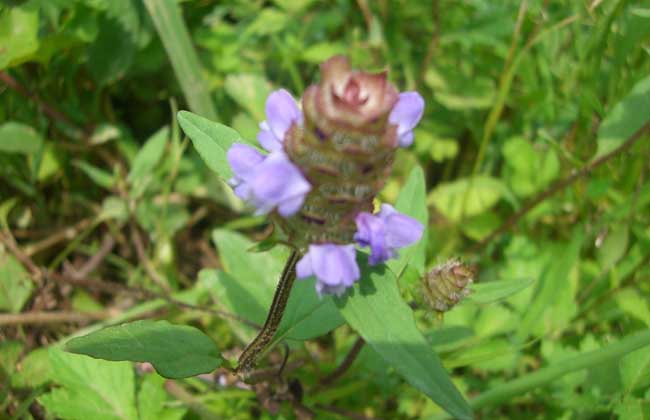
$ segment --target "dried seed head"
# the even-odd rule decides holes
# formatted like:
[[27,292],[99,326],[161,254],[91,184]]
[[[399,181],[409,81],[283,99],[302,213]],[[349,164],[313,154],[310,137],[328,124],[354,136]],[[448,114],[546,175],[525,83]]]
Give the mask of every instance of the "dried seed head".
[[437,266],[424,276],[423,281],[423,294],[428,305],[436,311],[441,312],[449,311],[465,297],[471,293],[469,286],[473,283],[474,277],[474,270],[457,259],[453,259]]

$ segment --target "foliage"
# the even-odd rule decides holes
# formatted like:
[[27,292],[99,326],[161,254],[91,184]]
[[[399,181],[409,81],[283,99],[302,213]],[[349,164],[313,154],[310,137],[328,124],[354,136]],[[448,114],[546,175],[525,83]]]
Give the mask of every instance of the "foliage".
[[[470,418],[469,407],[481,418],[650,418],[650,182],[650,9],[642,3],[622,0],[596,2],[548,1],[297,1],[9,0],[0,4],[0,411],[14,418],[127,419],[374,417],[407,419]],[[390,69],[391,80],[402,90],[419,90],[427,104],[412,148],[400,151],[380,198],[428,225],[425,238],[385,266],[368,270],[349,296],[318,298],[312,281],[296,281],[284,317],[268,351],[246,383],[230,373],[231,364],[263,323],[288,251],[265,218],[256,216],[230,192],[225,152],[233,142],[254,143],[269,91],[284,86],[298,98],[317,73],[318,63],[339,52],[348,55],[358,69]],[[454,256],[478,268],[473,294],[442,316],[426,306],[419,278],[428,270]]]

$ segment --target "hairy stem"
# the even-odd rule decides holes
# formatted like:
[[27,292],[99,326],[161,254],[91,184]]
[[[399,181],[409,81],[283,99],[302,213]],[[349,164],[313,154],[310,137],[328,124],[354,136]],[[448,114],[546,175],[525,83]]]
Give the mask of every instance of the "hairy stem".
[[297,250],[294,250],[287,261],[284,268],[274,295],[268,315],[262,328],[254,339],[243,351],[239,358],[236,373],[245,374],[255,365],[257,359],[266,349],[276,332],[281,322],[290,294],[292,287],[296,277],[295,267],[300,256]]

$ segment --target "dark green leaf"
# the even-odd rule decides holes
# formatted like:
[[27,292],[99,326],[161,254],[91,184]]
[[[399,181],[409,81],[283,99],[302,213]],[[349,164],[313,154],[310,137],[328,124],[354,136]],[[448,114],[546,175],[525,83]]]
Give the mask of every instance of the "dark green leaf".
[[[460,419],[473,419],[471,410],[464,398],[455,387],[437,355],[418,329],[415,324],[412,311],[399,294],[395,277],[390,270],[383,266],[371,268],[362,263],[362,277],[348,293],[341,298],[335,298],[335,302],[346,321],[363,337],[365,341],[403,376],[411,384],[423,392],[430,398],[451,414]],[[365,256],[359,260],[366,260]]]
[[527,279],[513,280],[496,281],[474,284],[471,288],[473,293],[469,295],[468,299],[476,302],[485,304],[499,301],[523,290],[531,285],[536,280],[533,278],[525,278]]
[[150,362],[162,376],[170,378],[182,378],[210,372],[217,368],[223,362],[219,351],[214,342],[202,332],[194,327],[174,325],[166,321],[142,320],[106,328],[82,337],[76,338],[69,341],[66,346],[66,350],[73,353],[84,354],[97,358],[115,361],[123,361]]

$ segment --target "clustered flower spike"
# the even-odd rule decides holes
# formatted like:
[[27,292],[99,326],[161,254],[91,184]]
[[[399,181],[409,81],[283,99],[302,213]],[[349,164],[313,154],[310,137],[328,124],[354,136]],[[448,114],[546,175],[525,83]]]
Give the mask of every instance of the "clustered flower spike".
[[396,149],[413,143],[413,130],[423,115],[424,101],[417,92],[398,92],[388,80],[386,72],[374,74],[352,70],[346,57],[334,56],[321,65],[321,81],[307,89],[302,98],[302,112],[289,92],[283,89],[270,93],[266,103],[266,120],[261,123],[257,140],[269,154],[265,155],[250,145],[234,144],[227,155],[234,175],[230,181],[236,195],[254,206],[258,214],[269,214],[287,234],[289,239],[303,254],[295,269],[298,279],[316,277],[316,289],[319,294],[342,294],[361,277],[356,258],[355,244],[370,248],[369,264],[375,265],[397,256],[399,249],[417,242],[422,236],[423,227],[420,222],[399,212],[388,204],[383,204],[378,214],[373,214],[373,202],[390,172]]

